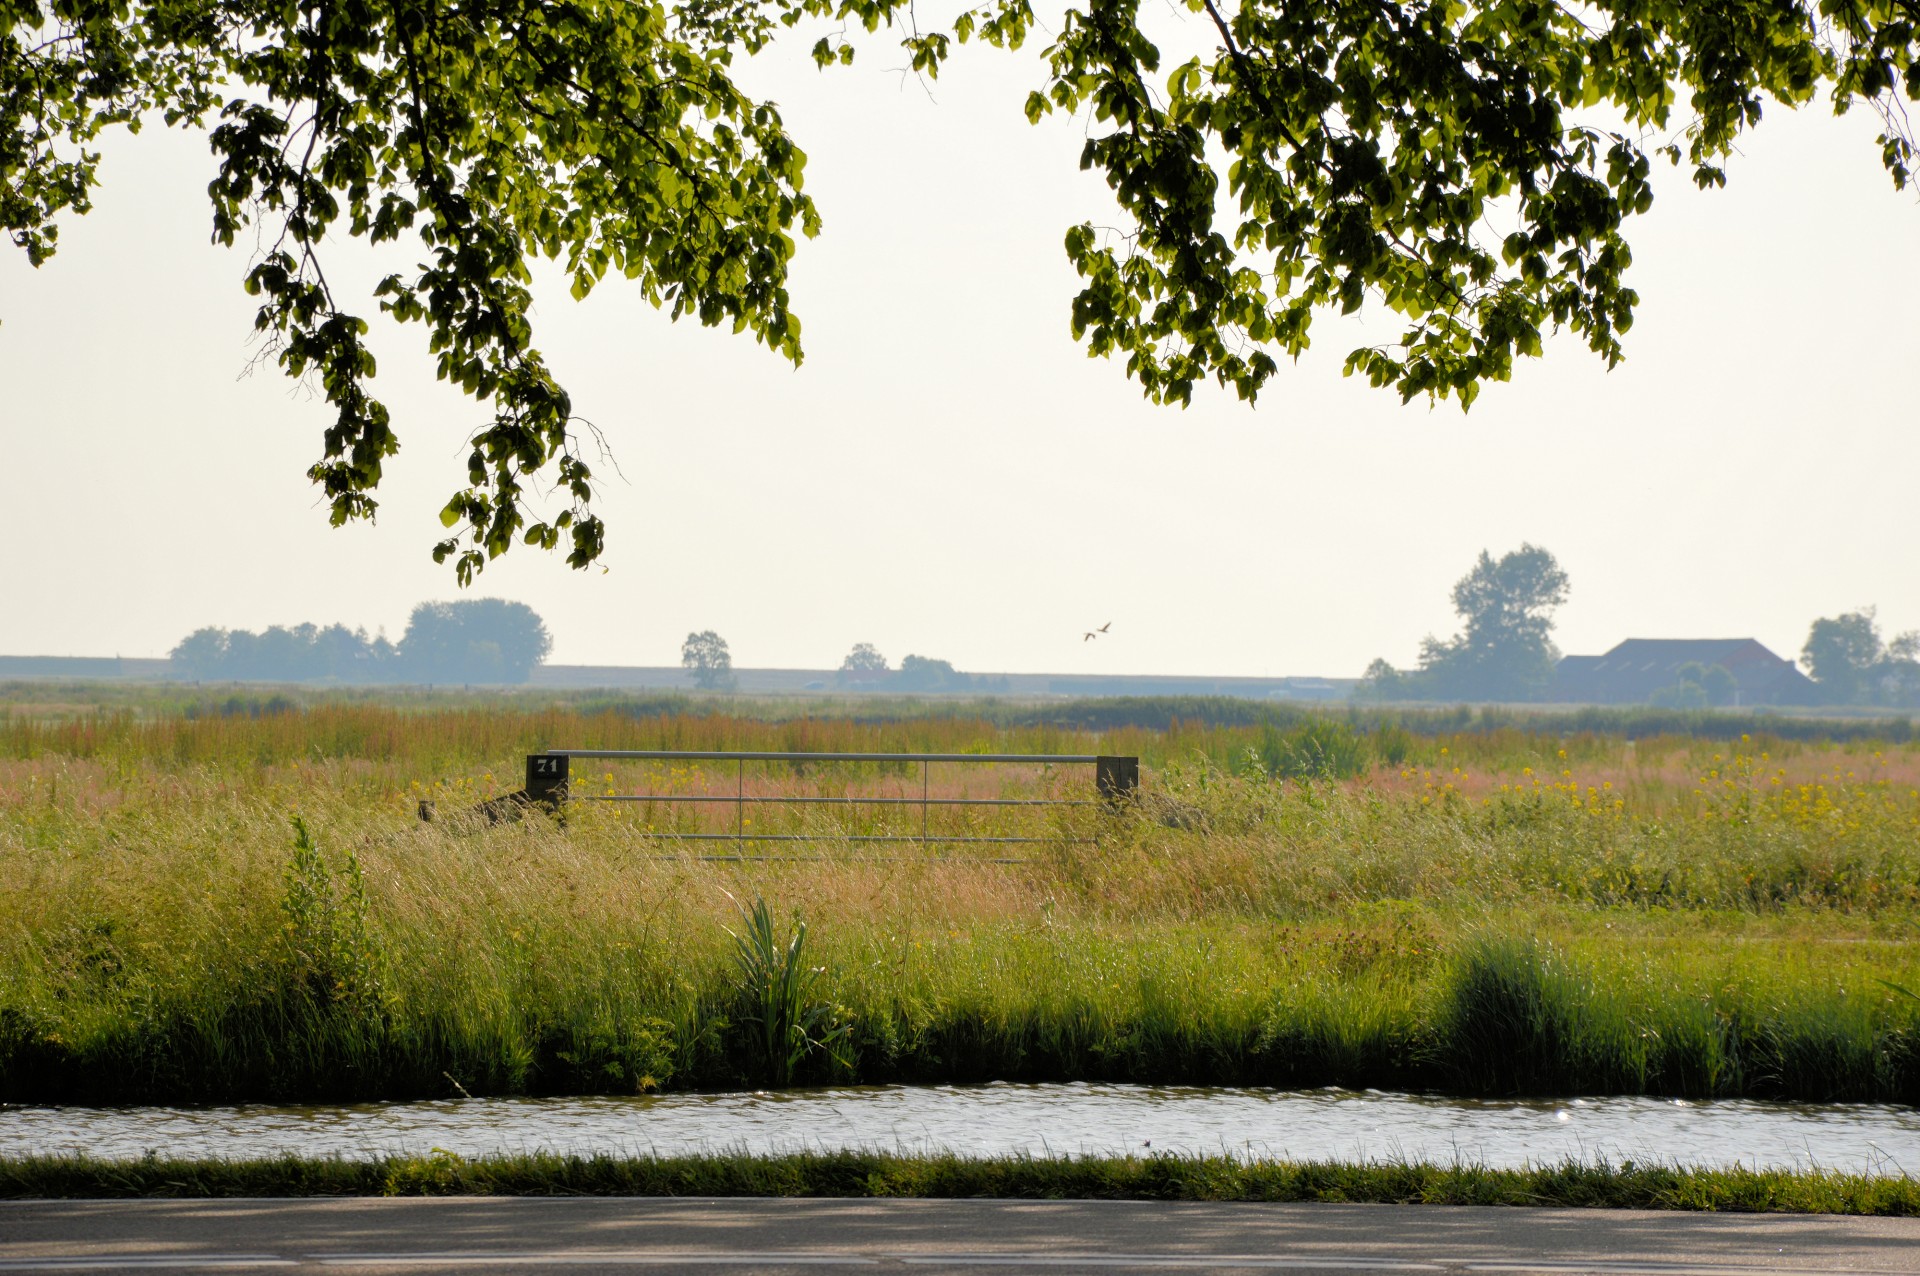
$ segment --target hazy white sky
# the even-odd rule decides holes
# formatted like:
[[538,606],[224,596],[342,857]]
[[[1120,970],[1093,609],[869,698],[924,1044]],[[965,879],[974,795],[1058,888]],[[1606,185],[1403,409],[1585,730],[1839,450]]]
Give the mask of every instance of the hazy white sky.
[[[1913,397],[1920,337],[1920,208],[1880,171],[1871,117],[1778,112],[1747,140],[1725,191],[1701,194],[1678,172],[1633,232],[1641,309],[1625,365],[1610,374],[1573,341],[1557,341],[1463,417],[1454,406],[1407,405],[1338,374],[1353,336],[1323,319],[1314,352],[1276,379],[1256,409],[1207,393],[1188,411],[1148,406],[1116,365],[1088,359],[1067,333],[1074,279],[1060,246],[1067,225],[1111,216],[1104,186],[1076,171],[1082,123],[1025,124],[1020,104],[1039,72],[1028,56],[965,51],[930,95],[869,50],[855,68],[819,76],[796,49],[750,76],[783,104],[828,228],[802,248],[792,281],[809,357],[797,372],[741,337],[668,322],[616,282],[577,306],[560,286],[542,288],[539,337],[579,409],[606,432],[624,472],[599,498],[611,531],[604,575],[523,550],[489,568],[473,592],[525,600],[548,620],[558,662],[672,664],[689,629],[717,628],[741,665],[832,667],[854,642],[947,658],[965,670],[1350,675],[1376,655],[1411,664],[1423,633],[1454,631],[1447,590],[1482,548],[1550,547],[1574,582],[1556,637],[1565,651],[1596,652],[1627,636],[1753,636],[1793,656],[1812,617],[1877,603],[1887,632],[1920,627],[1919,444]],[[306,478],[328,410],[269,366],[248,376],[252,307],[239,286],[247,255],[208,247],[205,139],[156,129],[112,142],[95,212],[65,224],[60,255],[37,272],[14,250],[0,256],[0,484],[10,535],[0,593],[0,653],[161,655],[194,627],[341,621],[398,634],[414,602],[457,593],[428,552],[481,408],[433,382],[421,332],[370,318],[404,451],[390,467],[378,526],[331,530]],[[374,262],[343,247],[329,273],[371,278]],[[1083,644],[1080,631],[1110,620],[1110,636]]]

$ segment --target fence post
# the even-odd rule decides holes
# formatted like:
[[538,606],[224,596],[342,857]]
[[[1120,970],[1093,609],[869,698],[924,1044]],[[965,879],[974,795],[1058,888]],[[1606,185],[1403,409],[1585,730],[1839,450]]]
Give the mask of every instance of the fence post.
[[570,758],[563,754],[533,754],[526,757],[525,797],[528,803],[542,805],[556,814],[568,798]]
[[1135,796],[1139,785],[1139,760],[1137,756],[1102,756],[1096,758],[1096,787],[1103,798],[1116,805]]

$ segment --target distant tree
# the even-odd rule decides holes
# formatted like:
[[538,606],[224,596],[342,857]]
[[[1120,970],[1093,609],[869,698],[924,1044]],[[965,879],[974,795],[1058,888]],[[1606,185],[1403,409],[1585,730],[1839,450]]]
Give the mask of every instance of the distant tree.
[[730,690],[734,684],[730,652],[726,641],[714,631],[708,630],[689,634],[682,647],[682,666],[692,672],[696,686],[708,690]]
[[957,671],[949,661],[910,654],[903,658],[899,671],[890,685],[902,691],[939,692],[968,690],[973,686],[973,679]]
[[1898,636],[1888,643],[1882,666],[1880,684],[1885,703],[1902,707],[1920,707],[1920,631],[1909,631]]
[[1801,658],[1826,702],[1834,704],[1906,706],[1920,702],[1920,632],[1905,633],[1883,645],[1874,607],[1813,621]]
[[843,660],[836,675],[836,681],[843,684],[869,684],[883,679],[890,670],[888,659],[871,644],[862,642],[855,645]]
[[1383,658],[1377,658],[1369,664],[1359,684],[1353,692],[1353,698],[1361,701],[1384,702],[1409,698],[1406,683],[1408,677]]
[[1801,658],[1811,677],[1820,688],[1823,700],[1835,704],[1865,704],[1871,701],[1872,668],[1884,654],[1873,607],[1835,617],[1816,619],[1812,624]]
[[840,667],[842,672],[884,672],[890,668],[887,658],[871,644],[862,642],[855,645],[844,659]]
[[191,633],[173,648],[169,655],[169,659],[177,672],[196,680],[211,680],[220,678],[229,639],[228,631],[217,627],[205,627]]
[[1423,641],[1420,670],[1402,675],[1384,661],[1375,661],[1363,686],[1394,690],[1403,698],[1490,701],[1524,701],[1538,698],[1550,685],[1558,655],[1551,641],[1552,612],[1568,598],[1569,579],[1549,551],[1528,543],[1496,560],[1483,550],[1472,570],[1454,585],[1452,601],[1464,624],[1463,633],[1444,641],[1430,636]]
[[408,679],[421,682],[497,684],[525,682],[551,650],[551,638],[540,617],[526,604],[499,599],[478,599],[453,602],[423,602],[414,609],[397,651],[399,663]]

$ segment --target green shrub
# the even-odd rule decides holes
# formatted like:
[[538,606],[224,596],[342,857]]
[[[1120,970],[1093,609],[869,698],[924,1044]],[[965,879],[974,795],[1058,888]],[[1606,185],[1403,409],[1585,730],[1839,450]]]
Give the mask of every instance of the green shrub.
[[1370,768],[1372,756],[1366,739],[1347,725],[1330,719],[1316,718],[1286,732],[1270,723],[1264,726],[1255,752],[1259,766],[1270,778],[1331,780],[1358,777]]
[[292,817],[295,835],[292,853],[284,873],[281,910],[284,915],[290,990],[320,1008],[340,1006],[364,1010],[376,1009],[382,1001],[381,957],[367,923],[368,906],[364,876],[352,848],[346,852],[340,882],[334,876],[303,818]]

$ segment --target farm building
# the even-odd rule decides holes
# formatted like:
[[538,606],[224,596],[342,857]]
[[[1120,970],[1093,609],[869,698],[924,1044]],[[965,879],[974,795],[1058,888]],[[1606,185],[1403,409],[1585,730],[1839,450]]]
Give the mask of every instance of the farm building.
[[1644,704],[1679,687],[1688,666],[1725,669],[1736,688],[1732,702],[1737,705],[1801,705],[1815,702],[1816,686],[1793,664],[1752,639],[1628,639],[1601,656],[1565,656],[1556,667],[1552,701],[1597,704]]

